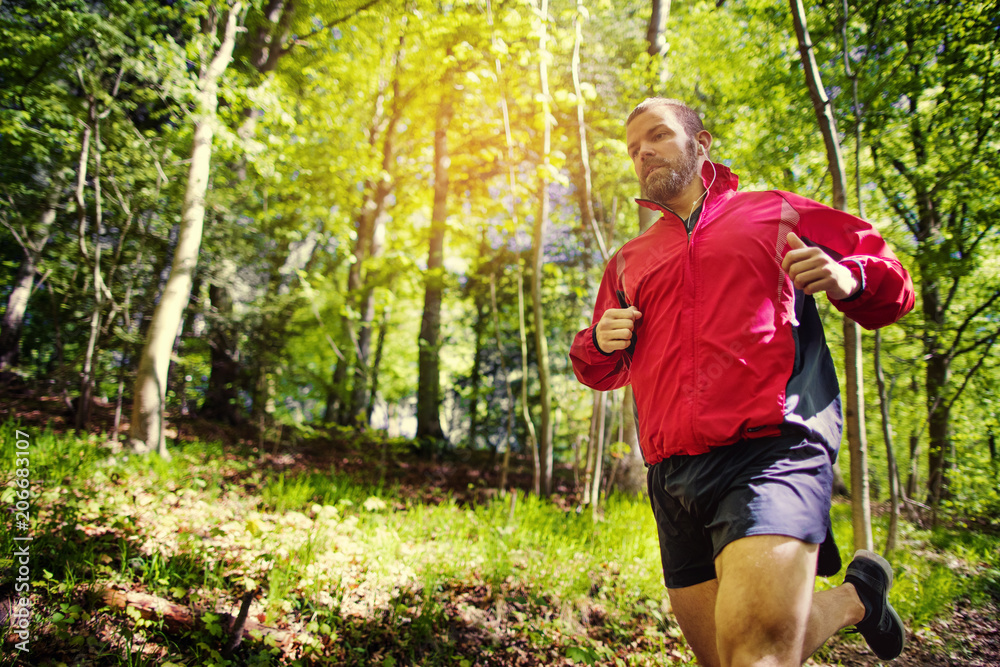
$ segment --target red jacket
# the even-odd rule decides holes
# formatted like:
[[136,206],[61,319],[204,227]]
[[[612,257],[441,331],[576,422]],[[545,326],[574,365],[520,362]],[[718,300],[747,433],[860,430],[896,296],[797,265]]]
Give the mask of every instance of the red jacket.
[[[640,200],[640,204],[664,214],[644,233],[626,243],[609,261],[600,286],[591,326],[576,335],[570,354],[577,379],[593,389],[608,390],[633,385],[643,455],[649,465],[675,454],[698,454],[748,438],[777,434],[784,423],[802,426],[836,450],[842,437],[839,387],[813,299],[795,288],[781,268],[789,230],[850,268],[859,280],[860,290],[847,299],[830,303],[864,327],[874,329],[895,322],[914,306],[914,293],[910,277],[875,229],[863,220],[785,191],[737,192],[738,178],[727,167],[706,162],[702,174],[709,191],[700,217],[689,237],[681,218],[657,204]],[[596,347],[595,327],[605,309],[635,305],[641,313],[630,349],[606,354]]]

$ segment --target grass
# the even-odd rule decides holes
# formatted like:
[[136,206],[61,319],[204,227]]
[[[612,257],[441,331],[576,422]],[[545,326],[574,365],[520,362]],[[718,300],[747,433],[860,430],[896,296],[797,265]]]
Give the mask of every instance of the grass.
[[[645,500],[611,496],[600,520],[521,493],[470,505],[442,492],[437,503],[418,502],[397,485],[362,483],[333,466],[321,471],[299,466],[283,470],[250,454],[228,451],[213,443],[177,444],[171,461],[112,452],[96,437],[77,439],[46,432],[31,432],[32,517],[31,586],[36,599],[32,621],[32,664],[138,664],[222,665],[226,664],[465,665],[549,664],[686,665],[691,657],[665,604],[654,524]],[[983,600],[1000,594],[1000,538],[962,530],[923,531],[904,523],[900,549],[892,556],[897,578],[892,600],[912,631],[946,615],[955,599]],[[203,621],[194,629],[172,630],[160,620],[107,607],[100,594],[110,587],[143,592],[204,612]],[[250,610],[252,619],[298,633],[281,647],[249,636],[231,658],[222,656],[226,633],[218,613],[235,612],[246,591],[258,591]],[[837,505],[834,512],[835,532],[846,563],[851,551],[849,508]],[[3,460],[12,462],[16,423],[0,425]],[[0,499],[11,506],[14,476],[8,465]],[[15,548],[9,521],[0,531],[5,555]],[[883,541],[884,523],[875,521],[876,544]],[[18,639],[7,632],[7,649]]]

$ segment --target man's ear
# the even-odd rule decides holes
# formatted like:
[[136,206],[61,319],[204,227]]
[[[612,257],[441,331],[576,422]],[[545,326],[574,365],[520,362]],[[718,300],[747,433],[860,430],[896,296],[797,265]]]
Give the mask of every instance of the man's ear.
[[695,138],[699,146],[699,152],[705,155],[707,159],[709,151],[713,138],[712,136],[707,130],[703,130],[698,132]]

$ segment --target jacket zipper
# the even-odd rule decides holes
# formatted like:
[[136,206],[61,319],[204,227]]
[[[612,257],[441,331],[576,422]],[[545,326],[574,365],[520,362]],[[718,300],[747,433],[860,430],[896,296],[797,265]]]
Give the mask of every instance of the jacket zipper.
[[695,247],[693,241],[694,233],[708,221],[709,205],[712,193],[707,190],[704,201],[701,205],[701,213],[688,234],[688,259],[692,280],[692,289],[690,297],[692,301],[692,311],[690,340],[691,350],[693,384],[691,400],[691,409],[688,417],[690,436],[693,442],[698,440],[695,424],[695,419],[700,391],[700,377],[698,358],[697,332],[700,325],[700,314],[698,293],[701,284],[695,254]]

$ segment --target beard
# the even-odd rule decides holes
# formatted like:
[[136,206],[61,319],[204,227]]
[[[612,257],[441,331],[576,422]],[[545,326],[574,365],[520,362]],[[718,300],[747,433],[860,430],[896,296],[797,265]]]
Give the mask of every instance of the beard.
[[697,175],[697,165],[696,142],[692,137],[688,142],[682,155],[674,159],[652,158],[644,165],[650,169],[663,167],[648,174],[645,180],[640,179],[641,191],[644,198],[663,204],[678,197]]

